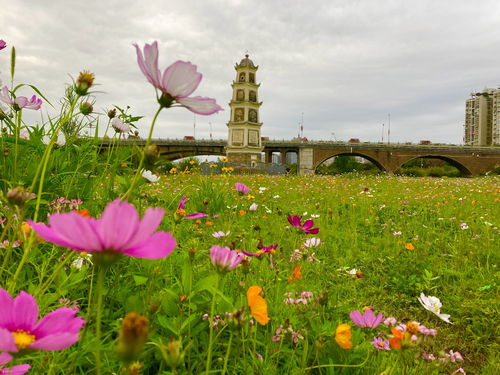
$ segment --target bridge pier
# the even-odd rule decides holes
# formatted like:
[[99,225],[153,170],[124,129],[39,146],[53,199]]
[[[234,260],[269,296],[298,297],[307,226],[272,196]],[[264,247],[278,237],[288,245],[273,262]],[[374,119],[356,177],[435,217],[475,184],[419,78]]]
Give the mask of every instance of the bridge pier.
[[299,149],[298,160],[298,166],[299,174],[302,175],[308,175],[313,174],[315,173],[314,162],[314,152],[313,148],[301,148]]

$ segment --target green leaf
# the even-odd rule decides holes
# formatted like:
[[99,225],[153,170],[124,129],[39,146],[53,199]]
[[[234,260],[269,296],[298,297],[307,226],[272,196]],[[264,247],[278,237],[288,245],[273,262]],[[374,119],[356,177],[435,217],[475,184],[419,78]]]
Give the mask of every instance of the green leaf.
[[138,286],[145,284],[148,280],[148,277],[143,276],[139,275],[133,275],[134,281],[135,281],[135,285]]

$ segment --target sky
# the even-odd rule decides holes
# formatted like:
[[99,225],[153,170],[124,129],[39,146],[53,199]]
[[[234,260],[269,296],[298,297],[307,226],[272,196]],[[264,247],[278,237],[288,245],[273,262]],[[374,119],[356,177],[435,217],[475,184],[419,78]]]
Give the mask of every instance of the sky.
[[[137,123],[141,136],[147,137],[153,115],[158,107],[154,90],[138,68],[134,45],[158,41],[161,71],[177,60],[191,61],[204,76],[194,95],[213,97],[225,110],[210,116],[195,115],[184,108],[171,108],[162,111],[152,135],[157,138],[181,138],[188,135],[209,139],[211,127],[213,139],[226,139],[232,92],[231,83],[236,77],[234,66],[248,53],[259,69],[255,78],[260,85],[262,136],[277,140],[297,138],[299,126],[303,122],[303,135],[311,140],[346,140],[357,137],[362,141],[386,141],[390,116],[390,142],[417,142],[421,140],[457,144],[462,143],[465,103],[470,94],[486,87],[498,88],[500,84],[500,33],[498,29],[500,2],[496,0],[383,0],[287,0],[203,0],[152,0],[141,2],[128,0],[44,1],[15,0],[7,3],[0,14],[0,39],[7,41],[8,47],[0,52],[0,79],[10,86],[10,47],[15,45],[17,56],[15,83],[29,83],[38,87],[57,109],[66,86],[85,68],[96,75],[96,91],[90,99],[95,101],[95,110],[103,114],[114,105],[130,108],[131,114],[145,117]],[[41,121],[39,112],[24,116],[29,125]],[[42,105],[43,116],[57,112],[48,105]],[[29,97],[34,93],[26,86],[18,93]]]

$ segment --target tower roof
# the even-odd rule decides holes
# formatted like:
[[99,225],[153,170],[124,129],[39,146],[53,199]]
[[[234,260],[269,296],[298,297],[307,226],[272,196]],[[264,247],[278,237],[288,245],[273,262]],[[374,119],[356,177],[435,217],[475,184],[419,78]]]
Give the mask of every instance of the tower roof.
[[237,66],[238,67],[249,67],[254,68],[256,67],[253,62],[253,61],[249,59],[249,55],[247,54],[246,53],[244,60],[243,58]]

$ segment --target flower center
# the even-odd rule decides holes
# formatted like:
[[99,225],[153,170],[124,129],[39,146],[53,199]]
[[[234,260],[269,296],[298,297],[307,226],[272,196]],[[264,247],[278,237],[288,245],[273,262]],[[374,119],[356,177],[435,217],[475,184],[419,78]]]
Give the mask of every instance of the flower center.
[[382,341],[380,342],[379,342],[376,344],[380,347],[385,347],[385,343]]
[[35,341],[36,337],[33,335],[28,333],[23,330],[18,330],[14,332],[12,332],[13,337],[14,335],[14,340],[15,344],[19,350],[25,349],[29,347]]
[[186,215],[186,211],[183,209],[177,209],[176,212],[177,215],[181,217],[187,216]]

